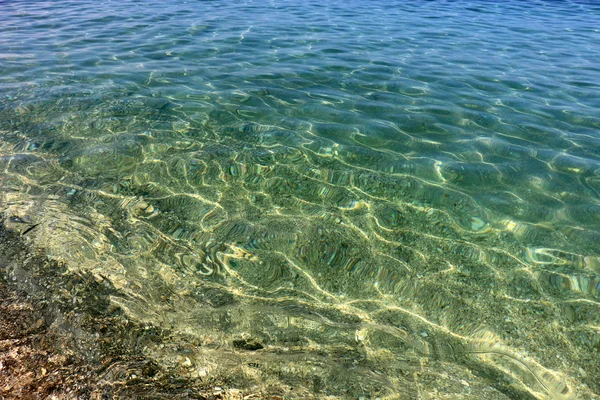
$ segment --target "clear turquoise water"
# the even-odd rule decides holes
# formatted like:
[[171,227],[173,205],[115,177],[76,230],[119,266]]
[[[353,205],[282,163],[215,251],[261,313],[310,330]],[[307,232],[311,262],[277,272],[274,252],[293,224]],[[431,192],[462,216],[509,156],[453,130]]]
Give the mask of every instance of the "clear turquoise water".
[[[174,342],[148,350],[148,357],[210,387],[230,378],[229,388],[267,393],[275,387],[291,398],[329,395],[335,398],[374,397],[394,394],[414,398],[591,398],[600,392],[600,317],[600,7],[592,2],[457,2],[330,1],[329,2],[118,1],[0,2],[0,207],[4,216],[15,216],[36,227],[35,240],[55,258],[108,279],[123,293],[112,300],[134,320],[170,330]],[[240,349],[239,340],[261,344],[260,350]]]

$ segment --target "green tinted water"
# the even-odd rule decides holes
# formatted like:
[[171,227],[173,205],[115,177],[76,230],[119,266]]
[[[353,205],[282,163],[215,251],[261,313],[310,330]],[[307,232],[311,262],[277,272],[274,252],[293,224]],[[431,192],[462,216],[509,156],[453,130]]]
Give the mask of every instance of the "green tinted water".
[[111,300],[134,321],[169,331],[170,341],[147,348],[147,357],[187,378],[215,387],[298,397],[500,398],[589,398],[598,392],[600,329],[600,125],[598,8],[584,3],[392,3],[243,3],[119,3],[78,2],[2,4],[0,99],[0,205],[5,220],[22,232],[35,225],[29,236],[72,270],[85,270],[111,282],[119,291]]

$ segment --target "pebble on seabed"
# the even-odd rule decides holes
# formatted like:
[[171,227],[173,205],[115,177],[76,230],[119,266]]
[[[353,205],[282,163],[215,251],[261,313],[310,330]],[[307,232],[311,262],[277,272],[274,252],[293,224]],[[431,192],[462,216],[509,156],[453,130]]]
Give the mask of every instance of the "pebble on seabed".
[[475,231],[479,231],[481,230],[487,225],[486,222],[481,219],[477,217],[471,217],[471,229]]

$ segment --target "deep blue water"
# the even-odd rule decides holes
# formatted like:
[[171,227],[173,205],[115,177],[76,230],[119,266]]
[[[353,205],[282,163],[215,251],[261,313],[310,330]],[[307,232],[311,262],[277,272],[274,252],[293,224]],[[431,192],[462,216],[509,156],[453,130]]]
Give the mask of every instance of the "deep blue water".
[[[113,300],[131,319],[171,330],[174,348],[190,348],[182,374],[207,384],[271,394],[279,390],[292,398],[328,395],[347,398],[401,394],[409,398],[591,398],[599,394],[600,304],[600,6],[595,2],[571,1],[307,1],[22,1],[0,2],[0,212],[38,226],[35,239],[53,257],[109,279],[123,295]],[[148,358],[175,370],[182,355],[163,346],[148,350]],[[262,344],[258,352],[238,347],[239,339]]]

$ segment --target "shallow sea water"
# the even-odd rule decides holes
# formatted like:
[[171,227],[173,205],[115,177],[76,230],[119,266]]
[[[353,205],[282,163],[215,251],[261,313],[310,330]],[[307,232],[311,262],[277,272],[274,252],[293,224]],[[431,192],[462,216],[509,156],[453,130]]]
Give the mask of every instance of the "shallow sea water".
[[0,211],[5,219],[74,271],[88,271],[111,282],[119,292],[110,300],[136,322],[169,331],[171,341],[146,348],[148,358],[208,387],[292,398],[465,398],[510,399],[598,398],[600,389],[600,116],[600,6],[584,1],[431,2],[357,1],[122,1],[0,2]]

